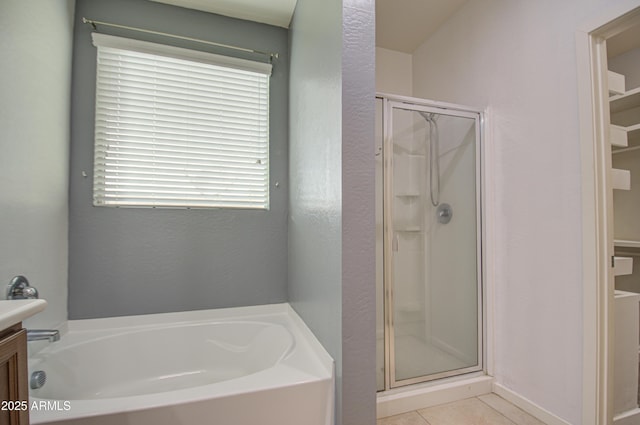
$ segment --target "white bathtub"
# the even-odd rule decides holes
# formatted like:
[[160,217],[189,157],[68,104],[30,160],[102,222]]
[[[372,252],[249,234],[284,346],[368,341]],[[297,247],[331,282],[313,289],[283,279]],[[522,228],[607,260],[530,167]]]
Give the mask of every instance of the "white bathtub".
[[288,304],[73,321],[69,321],[69,333],[30,358],[28,371],[45,370],[48,379],[42,388],[30,391],[31,424],[100,425],[195,425],[204,424],[227,425],[331,425],[333,421],[333,361],[297,315]]

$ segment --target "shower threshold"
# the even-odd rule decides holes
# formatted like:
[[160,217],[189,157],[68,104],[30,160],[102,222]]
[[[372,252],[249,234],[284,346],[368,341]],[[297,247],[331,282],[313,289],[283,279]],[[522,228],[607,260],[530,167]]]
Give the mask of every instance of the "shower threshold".
[[443,379],[416,384],[379,392],[377,396],[377,417],[381,418],[400,414],[424,408],[477,396],[492,393],[493,377],[486,375],[483,371],[479,371]]

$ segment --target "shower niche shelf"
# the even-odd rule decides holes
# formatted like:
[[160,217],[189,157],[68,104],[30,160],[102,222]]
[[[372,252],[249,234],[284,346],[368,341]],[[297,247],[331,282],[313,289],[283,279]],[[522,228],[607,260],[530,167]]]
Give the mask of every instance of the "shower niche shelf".
[[396,232],[403,233],[414,233],[421,232],[422,230],[422,228],[417,226],[405,226],[407,227],[395,228]]
[[420,197],[420,193],[416,192],[408,192],[406,193],[397,193],[396,192],[395,197],[402,198],[415,198]]

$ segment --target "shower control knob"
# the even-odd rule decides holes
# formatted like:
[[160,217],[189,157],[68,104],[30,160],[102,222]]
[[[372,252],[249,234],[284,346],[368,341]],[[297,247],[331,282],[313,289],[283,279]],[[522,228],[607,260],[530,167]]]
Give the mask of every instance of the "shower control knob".
[[449,223],[451,219],[453,214],[451,206],[448,204],[444,203],[439,205],[436,211],[437,215],[438,222],[442,224],[447,224]]

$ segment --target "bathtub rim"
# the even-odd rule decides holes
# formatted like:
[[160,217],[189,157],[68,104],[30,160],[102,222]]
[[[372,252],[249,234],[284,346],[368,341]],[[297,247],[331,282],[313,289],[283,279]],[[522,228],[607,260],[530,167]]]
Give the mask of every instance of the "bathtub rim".
[[[129,328],[131,320],[137,320],[136,328],[152,328],[162,324],[170,324],[175,327],[181,323],[189,323],[216,319],[226,322],[235,320],[242,321],[258,321],[261,316],[276,314],[286,314],[292,321],[300,333],[310,345],[326,370],[332,373],[334,365],[334,360],[318,340],[292,306],[288,302],[271,304],[210,309],[190,310],[186,311],[109,317],[105,318],[80,319],[67,321],[61,332],[62,337],[71,332],[76,333],[102,331],[107,331],[117,328]],[[41,350],[33,353],[35,355],[39,354]],[[175,320],[182,316],[183,320]],[[156,320],[161,317],[161,321]]]
[[[61,411],[31,412],[31,423],[35,424],[77,419],[170,406],[203,401],[214,398],[221,398],[313,383],[330,382],[330,387],[333,392],[335,379],[334,362],[331,357],[291,306],[287,303],[267,305],[153,314],[68,321],[68,335],[78,338],[93,333],[104,334],[132,329],[132,320],[136,321],[135,330],[153,329],[166,324],[177,326],[198,323],[257,322],[282,324],[276,320],[285,318],[287,330],[293,334],[296,346],[300,345],[316,367],[312,372],[300,370],[283,361],[275,366],[252,374],[231,380],[195,387],[166,392],[114,398],[71,400],[71,411]],[[30,406],[35,402],[63,402],[66,400],[44,399],[30,395]],[[46,354],[46,350],[40,350],[30,357],[30,368],[33,359],[36,365],[40,357]],[[69,346],[73,347],[77,342],[72,341]],[[274,322],[269,321],[269,317],[274,318]]]

